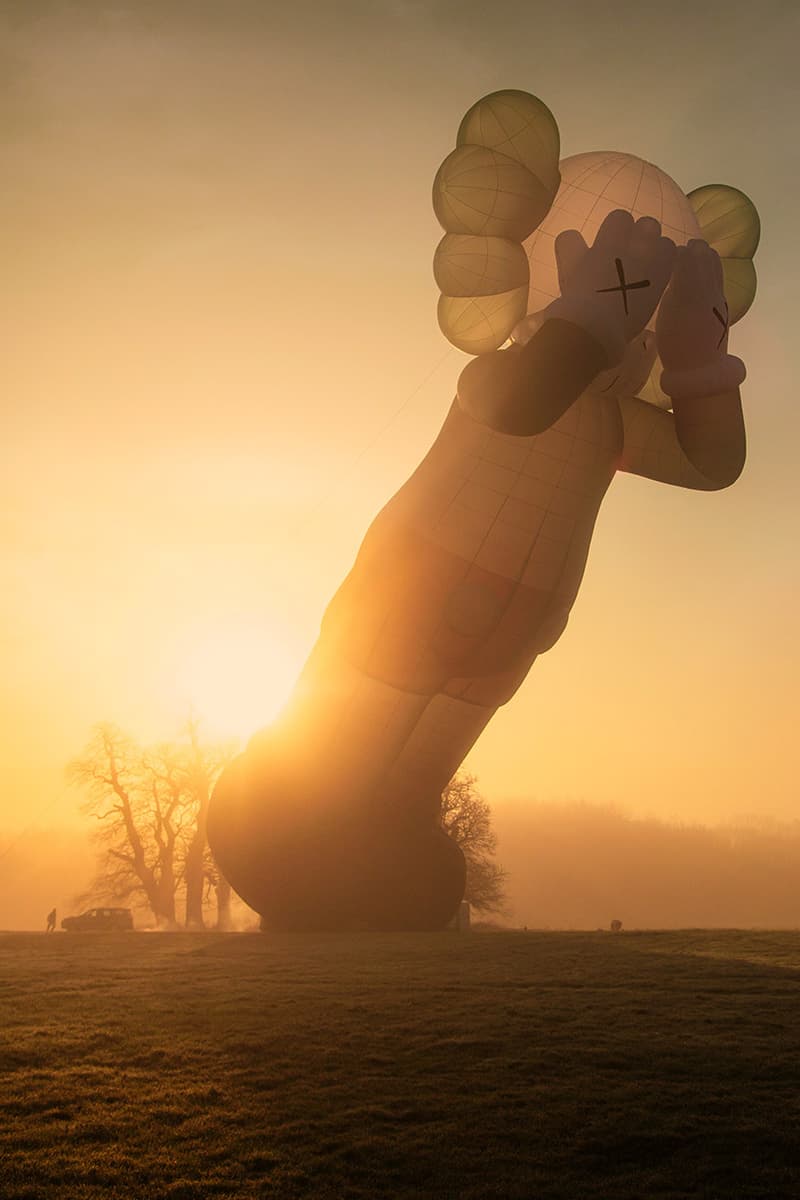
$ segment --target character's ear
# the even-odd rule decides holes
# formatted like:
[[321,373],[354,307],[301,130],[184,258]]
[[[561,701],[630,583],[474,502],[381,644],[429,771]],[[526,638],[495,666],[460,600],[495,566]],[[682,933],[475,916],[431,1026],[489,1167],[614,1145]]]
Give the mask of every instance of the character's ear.
[[443,161],[433,185],[433,208],[446,233],[434,255],[434,273],[442,294],[437,312],[441,330],[454,346],[475,355],[500,347],[527,311],[529,268],[522,242],[546,217],[560,184],[558,127],[548,108],[535,97],[522,91],[506,90],[487,95],[470,108],[459,126],[456,149]]
[[560,135],[555,119],[545,104],[535,96],[520,90],[508,89],[489,94],[474,104],[462,119],[457,136],[457,146],[478,145],[489,148],[518,162],[540,180],[544,189],[554,197],[560,184],[559,160],[560,152]]
[[710,184],[696,189],[687,195],[698,220],[703,238],[717,251],[722,261],[725,298],[728,303],[730,324],[735,323],[748,311],[755,297],[757,280],[752,258],[757,248],[760,236],[760,220],[756,209],[751,200],[739,189],[721,184]]
[[451,342],[469,353],[478,354],[494,350],[506,340],[510,331],[526,312],[529,281],[528,259],[521,243],[501,237],[448,233],[439,244],[434,255],[434,276],[442,294],[439,301],[438,316],[440,327]]

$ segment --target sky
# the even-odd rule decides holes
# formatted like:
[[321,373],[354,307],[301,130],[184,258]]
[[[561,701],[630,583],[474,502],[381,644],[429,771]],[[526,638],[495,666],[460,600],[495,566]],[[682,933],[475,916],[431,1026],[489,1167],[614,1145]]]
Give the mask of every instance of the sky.
[[490,801],[589,801],[672,822],[795,818],[798,638],[798,407],[796,395],[798,104],[796,60],[800,11],[792,2],[680,4],[414,0],[265,3],[153,0],[134,3],[0,1],[0,324],[3,330],[0,585],[0,832],[75,822],[77,797],[63,788],[63,765],[85,745],[93,722],[112,719],[144,741],[171,737],[193,704],[212,733],[247,736],[277,712],[315,639],[324,607],[348,569],[371,517],[416,466],[438,430],[467,359],[445,342],[436,325],[432,254],[441,234],[430,206],[430,185],[464,112],[479,96],[506,86],[534,92],[552,109],[561,130],[562,155],[607,148],[641,155],[670,173],[686,191],[709,182],[733,183],[752,197],[762,217],[757,303],[732,333],[731,350],[745,360],[749,465],[733,488],[706,496],[631,477],[616,478],[601,511],[585,578],[567,632],[488,728],[467,761]]

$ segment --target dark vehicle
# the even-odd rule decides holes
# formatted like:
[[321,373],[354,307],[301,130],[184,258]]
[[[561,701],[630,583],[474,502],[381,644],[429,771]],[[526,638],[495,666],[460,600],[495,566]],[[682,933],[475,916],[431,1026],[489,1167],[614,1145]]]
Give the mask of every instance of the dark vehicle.
[[131,910],[126,908],[94,908],[78,916],[68,917],[62,920],[61,925],[62,929],[72,932],[85,932],[124,931],[133,929],[133,920]]

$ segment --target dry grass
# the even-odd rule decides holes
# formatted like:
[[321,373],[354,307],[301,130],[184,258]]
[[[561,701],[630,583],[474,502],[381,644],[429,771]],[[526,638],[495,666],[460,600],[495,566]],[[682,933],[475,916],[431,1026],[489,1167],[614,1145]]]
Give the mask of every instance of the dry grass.
[[191,935],[0,936],[0,1194],[6,1200],[114,1198],[317,1197],[326,1200],[430,1197],[497,1200],[800,1197],[800,934],[686,932],[658,934],[523,934],[291,937]]

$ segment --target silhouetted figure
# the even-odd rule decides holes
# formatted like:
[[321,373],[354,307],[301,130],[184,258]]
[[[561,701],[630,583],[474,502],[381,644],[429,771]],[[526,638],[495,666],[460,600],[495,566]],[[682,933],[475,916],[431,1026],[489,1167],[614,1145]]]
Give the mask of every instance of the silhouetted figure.
[[613,933],[619,933],[622,929],[622,922],[617,919],[611,921],[610,928]]
[[47,922],[46,933],[54,932],[56,928],[56,909],[54,908],[47,914]]

